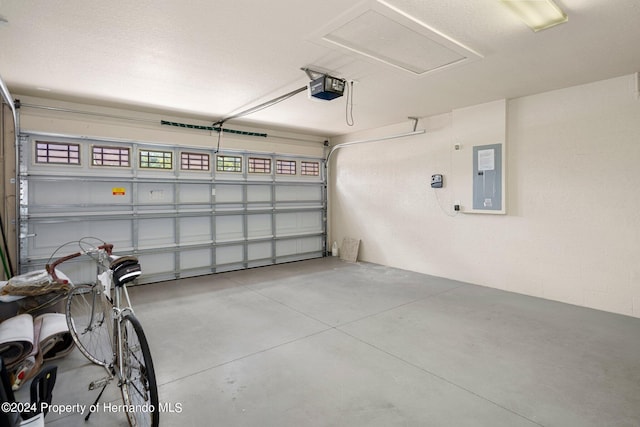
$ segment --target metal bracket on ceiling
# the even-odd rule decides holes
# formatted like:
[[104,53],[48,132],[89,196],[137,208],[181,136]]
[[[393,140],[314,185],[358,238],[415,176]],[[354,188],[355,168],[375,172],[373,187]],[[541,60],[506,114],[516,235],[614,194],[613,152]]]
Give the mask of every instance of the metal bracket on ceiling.
[[419,119],[418,117],[411,117],[411,116],[407,118],[414,121],[413,126],[413,131],[415,132],[417,128],[417,126]]
[[325,75],[326,75],[326,73],[314,70],[311,69],[306,67],[302,67],[301,70],[305,72],[309,78],[309,79],[314,80]]

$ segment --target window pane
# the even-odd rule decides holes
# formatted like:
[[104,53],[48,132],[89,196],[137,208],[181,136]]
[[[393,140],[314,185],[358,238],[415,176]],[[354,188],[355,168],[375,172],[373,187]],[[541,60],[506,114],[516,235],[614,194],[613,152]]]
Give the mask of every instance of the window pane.
[[301,161],[301,175],[319,176],[319,162],[315,162]]
[[191,170],[208,171],[210,167],[210,155],[202,153],[197,153],[181,152],[181,169],[186,170]]
[[294,161],[286,160],[282,160],[278,159],[276,165],[276,172],[279,174],[291,175],[295,175],[296,173],[296,162]]
[[48,142],[36,141],[36,163],[63,164],[69,164],[80,165],[80,160],[79,151],[80,149],[78,144],[72,144],[53,142]]
[[163,169],[172,169],[172,152],[156,151],[140,150],[140,168]]
[[216,170],[220,172],[242,172],[242,158],[235,156],[225,156],[219,155],[221,156],[217,156],[216,166]]
[[111,147],[95,146],[92,149],[92,165],[97,166],[105,166],[126,167],[130,166],[130,148]]
[[256,158],[250,157],[248,161],[249,161],[248,170],[251,173],[263,173],[267,174],[271,173],[271,160],[267,158]]

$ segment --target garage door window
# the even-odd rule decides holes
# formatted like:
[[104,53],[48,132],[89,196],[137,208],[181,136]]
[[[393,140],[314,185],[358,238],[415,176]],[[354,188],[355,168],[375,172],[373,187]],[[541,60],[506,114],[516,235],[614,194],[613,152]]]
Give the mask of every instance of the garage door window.
[[60,164],[73,165],[80,165],[80,148],[78,144],[74,144],[53,142],[48,142],[38,141],[35,143],[36,147],[36,163]]
[[92,165],[95,166],[130,167],[130,149],[128,148],[97,146],[92,146]]
[[216,171],[221,172],[242,172],[242,157],[232,156],[227,156],[221,155],[217,156],[216,165]]
[[301,161],[301,175],[310,176],[319,176],[319,163],[315,162]]
[[210,159],[209,154],[201,153],[181,152],[181,169],[186,170],[209,171],[210,167]]
[[278,159],[277,162],[276,167],[276,171],[278,174],[289,175],[295,175],[296,173],[296,163],[295,161]]
[[140,150],[140,168],[159,169],[172,169],[172,153],[173,152]]
[[258,173],[271,174],[271,160],[267,158],[261,158],[249,157],[248,162],[248,169],[249,173]]

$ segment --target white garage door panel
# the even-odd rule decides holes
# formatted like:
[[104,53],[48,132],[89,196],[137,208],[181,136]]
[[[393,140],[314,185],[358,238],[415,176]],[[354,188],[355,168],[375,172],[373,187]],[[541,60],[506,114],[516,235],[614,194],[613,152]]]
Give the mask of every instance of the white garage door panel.
[[285,236],[294,234],[309,233],[318,233],[322,232],[323,223],[322,218],[322,212],[312,211],[310,212],[278,213],[276,216],[276,232],[277,236]]
[[210,269],[212,256],[211,253],[211,249],[205,248],[206,249],[190,250],[184,250],[180,252],[180,265],[181,269],[188,270],[205,270]]
[[[138,202],[142,204],[141,208],[146,209],[150,209],[154,208],[153,205],[160,206],[166,204],[170,204],[174,202],[174,187],[172,184],[162,183],[140,183],[138,186]],[[144,206],[148,204],[153,206]]]
[[268,259],[272,258],[272,246],[271,242],[262,242],[260,243],[252,243],[248,245],[248,260],[251,261]]
[[247,200],[250,202],[267,202],[267,203],[271,202],[271,191],[272,187],[269,185],[247,185]]
[[[29,191],[29,203],[32,208],[32,213],[45,212],[63,212],[62,208],[66,206],[71,208],[75,211],[89,209],[88,205],[104,205],[105,210],[110,210],[128,208],[131,203],[131,193],[130,186],[119,183],[91,182],[59,181],[38,181],[31,184]],[[125,195],[113,196],[114,188],[124,188]]]
[[[79,232],[89,235],[89,223],[79,223],[75,222],[33,223],[29,229],[29,234],[31,237],[28,241],[28,245],[29,253],[32,258],[45,257],[51,256],[56,249],[61,245],[73,239],[72,236]],[[75,247],[71,247],[71,251],[76,251]],[[57,256],[65,255],[64,253]]]
[[163,248],[174,245],[175,239],[175,227],[173,218],[156,218],[154,219],[139,219],[138,224],[139,246],[142,248],[159,247]]
[[131,218],[128,216],[124,218],[111,220],[109,219],[102,219],[95,221],[89,221],[89,228],[90,230],[88,235],[101,238],[113,244],[115,253],[119,255],[125,255],[129,252],[132,251],[135,246],[133,239],[134,238],[134,234],[132,230],[132,223]]
[[179,241],[181,244],[196,243],[211,243],[212,241],[211,234],[212,236],[211,230],[212,222],[210,217],[182,217],[178,219],[179,223],[180,236]]
[[280,257],[298,258],[299,254],[321,251],[322,249],[322,239],[315,237],[310,237],[306,238],[302,238],[277,242],[276,247],[276,255]]
[[180,184],[178,188],[178,195],[180,203],[209,204],[211,201],[211,192],[212,192],[210,184]]
[[[68,242],[77,240],[77,236],[104,236],[117,248],[130,250],[133,246],[132,241],[131,224],[130,220],[111,220],[89,221],[75,220],[73,221],[35,222],[29,227],[28,250],[31,258],[48,257],[61,245]],[[65,255],[77,250],[77,246],[67,246],[67,249],[57,256]]]
[[242,263],[244,257],[243,254],[243,246],[239,245],[234,246],[225,246],[216,248],[216,264],[225,264]]
[[216,225],[216,241],[221,242],[226,242],[239,240],[244,238],[243,221],[243,216],[239,215],[221,215],[215,217]]
[[276,201],[280,202],[299,201],[312,201],[321,202],[322,198],[322,193],[321,188],[316,186],[290,185],[291,186],[278,187],[276,190]]
[[[326,202],[324,160],[319,158],[282,156],[288,162],[295,162],[294,175],[277,174],[276,164],[280,155],[232,151],[219,153],[199,147],[188,151],[208,158],[208,168],[183,169],[181,158],[182,148],[137,142],[93,141],[86,138],[23,133],[20,138],[20,217],[20,273],[42,268],[59,244],[90,236],[114,243],[116,255],[133,254],[140,258],[144,274],[138,281],[143,283],[246,268],[323,256],[326,248]],[[49,163],[35,163],[34,147],[38,140],[61,146],[67,145],[79,153],[80,165],[62,163],[58,158]],[[118,147],[129,154],[128,163],[117,165],[104,165],[92,158],[96,147]],[[217,155],[228,155],[241,159],[241,172],[215,171]],[[172,163],[153,163],[153,167],[145,169],[140,162],[140,152],[161,152]],[[270,173],[257,173],[249,170],[250,158],[258,158],[271,162]],[[320,164],[318,176],[301,175],[303,161]],[[75,264],[69,266],[75,275],[89,281],[95,272]]]
[[253,215],[248,215],[247,220],[248,231],[247,234],[249,239],[256,238],[268,238],[273,237],[271,215],[269,214],[251,214]]
[[217,184],[215,190],[215,198],[217,203],[243,203],[243,198],[242,187],[239,185],[225,185]]
[[163,280],[175,278],[175,257],[173,253],[167,252],[166,253],[148,254],[141,255],[138,257],[142,267],[143,272],[143,276],[155,276]]

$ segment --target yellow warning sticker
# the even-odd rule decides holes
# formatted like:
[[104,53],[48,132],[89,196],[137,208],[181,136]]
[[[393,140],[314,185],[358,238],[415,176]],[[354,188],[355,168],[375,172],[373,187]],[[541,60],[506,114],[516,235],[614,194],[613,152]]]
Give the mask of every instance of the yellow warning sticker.
[[112,189],[112,195],[115,196],[124,196],[126,193],[126,189],[124,188],[119,187],[115,187],[113,188]]

